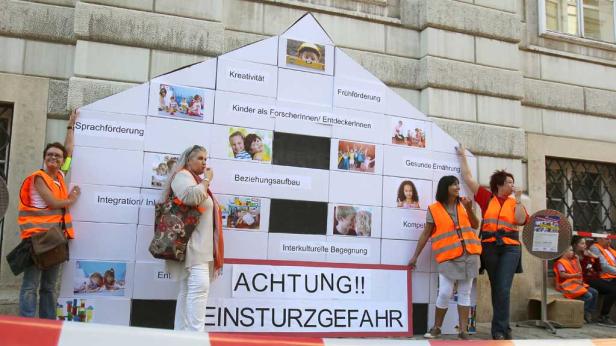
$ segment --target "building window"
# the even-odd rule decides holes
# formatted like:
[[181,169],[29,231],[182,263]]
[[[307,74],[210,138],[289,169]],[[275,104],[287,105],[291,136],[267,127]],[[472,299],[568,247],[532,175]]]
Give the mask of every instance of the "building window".
[[13,105],[0,103],[0,175],[6,182],[8,175],[9,164],[10,142],[10,138],[12,125],[13,109]]
[[616,5],[614,0],[539,0],[540,22],[541,32],[556,32],[585,38],[595,40],[616,43],[616,27],[614,19],[616,15]]
[[575,230],[594,232],[601,230],[608,230],[616,228],[616,165],[584,161],[569,160],[556,158],[546,158],[546,189],[547,207],[561,212],[569,218]]

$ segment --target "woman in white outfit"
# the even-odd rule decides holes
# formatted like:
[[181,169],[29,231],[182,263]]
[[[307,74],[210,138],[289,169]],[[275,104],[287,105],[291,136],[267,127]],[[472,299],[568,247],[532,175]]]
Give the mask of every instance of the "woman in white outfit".
[[175,169],[170,178],[167,182],[163,194],[165,201],[171,191],[181,204],[198,207],[202,211],[198,225],[192,234],[187,246],[185,262],[167,261],[167,268],[172,275],[180,279],[180,288],[176,308],[174,329],[181,330],[204,331],[207,301],[211,279],[218,277],[222,268],[223,250],[221,213],[216,200],[209,190],[209,186],[213,178],[213,170],[206,167],[207,152],[204,147],[196,145],[187,149],[183,152]]

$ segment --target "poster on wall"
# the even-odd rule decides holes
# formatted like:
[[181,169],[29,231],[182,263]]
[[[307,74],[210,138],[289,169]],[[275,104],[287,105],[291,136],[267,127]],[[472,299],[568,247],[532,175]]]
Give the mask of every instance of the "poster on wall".
[[[82,196],[70,211],[87,234],[74,240],[71,246],[79,256],[67,264],[62,283],[62,300],[58,301],[57,317],[66,321],[129,324],[131,300],[163,300],[177,297],[178,278],[164,268],[164,263],[151,257],[147,249],[153,230],[155,205],[179,164],[180,153],[197,144],[206,147],[209,156],[200,162],[189,161],[188,168],[204,162],[214,173],[208,188],[219,201],[225,238],[226,267],[222,278],[213,283],[208,305],[206,326],[209,331],[305,333],[348,336],[410,336],[413,324],[412,287],[430,287],[427,281],[436,270],[429,251],[424,251],[416,278],[424,281],[413,284],[406,264],[425,225],[426,208],[433,202],[435,182],[444,174],[460,175],[458,158],[448,146],[455,141],[368,71],[339,49],[311,14],[307,14],[280,36],[257,42],[224,55],[158,77],[140,87],[109,97],[85,114],[76,135],[73,182],[82,186]],[[200,184],[177,197],[204,192]]]

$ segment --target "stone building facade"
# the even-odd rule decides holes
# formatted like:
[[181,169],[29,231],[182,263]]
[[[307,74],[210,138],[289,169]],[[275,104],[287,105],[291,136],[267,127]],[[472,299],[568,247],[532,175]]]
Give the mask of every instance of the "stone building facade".
[[[505,168],[517,177],[516,183],[527,192],[527,206],[533,211],[546,208],[550,176],[546,171],[546,157],[599,162],[610,171],[616,164],[616,53],[613,0],[368,0],[42,0],[34,1],[0,0],[0,125],[10,128],[10,148],[0,153],[0,168],[4,168],[11,196],[17,196],[22,178],[39,166],[44,143],[63,139],[68,109],[90,103],[177,68],[218,55],[281,32],[307,11],[312,12],[335,42],[362,65],[430,117],[447,132],[467,146],[478,158],[478,180],[486,185],[493,170]],[[17,243],[16,211],[17,199],[13,197],[6,215],[2,237],[0,276],[0,303],[12,309],[17,297],[18,280],[12,276],[3,257]],[[525,273],[515,277],[512,299],[512,319],[526,319],[527,297],[536,293],[541,281],[541,264],[526,252],[524,259]],[[479,320],[488,320],[491,314],[487,278],[480,278]],[[611,194],[602,210],[604,227],[614,227],[616,193]],[[614,191],[616,184],[608,172],[599,190]]]

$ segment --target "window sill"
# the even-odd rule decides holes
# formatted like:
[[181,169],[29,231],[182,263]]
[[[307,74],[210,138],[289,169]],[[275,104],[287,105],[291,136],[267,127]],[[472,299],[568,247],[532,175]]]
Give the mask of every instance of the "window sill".
[[585,46],[595,48],[612,51],[616,52],[616,44],[607,42],[590,39],[569,35],[550,31],[546,31],[538,35],[542,38],[552,39]]

